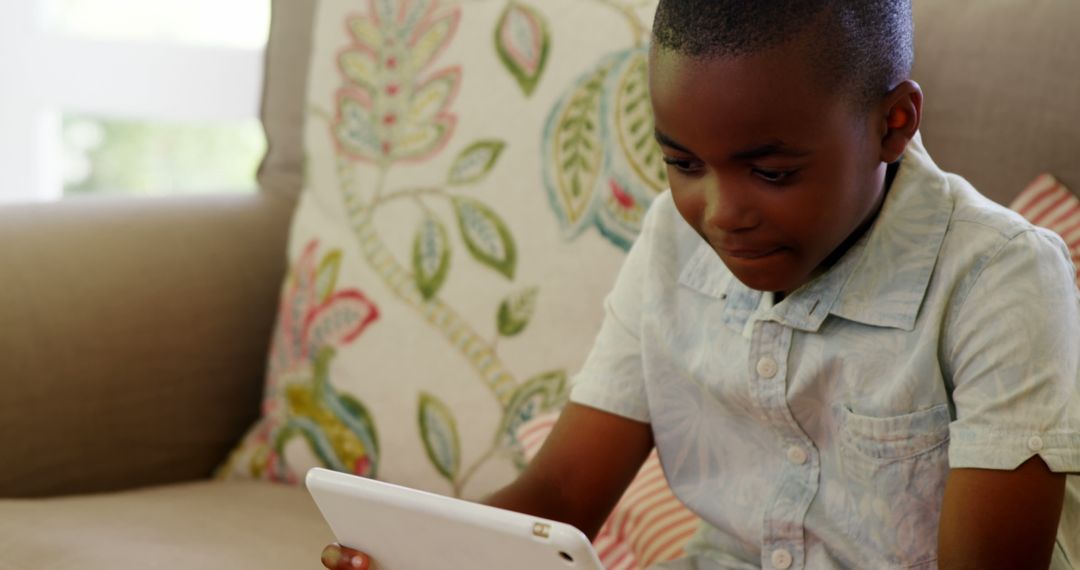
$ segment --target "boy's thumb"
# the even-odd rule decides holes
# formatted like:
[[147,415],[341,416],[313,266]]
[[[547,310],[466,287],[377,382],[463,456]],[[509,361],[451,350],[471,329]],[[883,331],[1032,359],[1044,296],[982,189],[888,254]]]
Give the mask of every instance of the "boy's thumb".
[[336,544],[331,544],[324,548],[321,558],[322,564],[327,568],[331,570],[369,570],[370,566],[370,559],[364,554],[352,549]]

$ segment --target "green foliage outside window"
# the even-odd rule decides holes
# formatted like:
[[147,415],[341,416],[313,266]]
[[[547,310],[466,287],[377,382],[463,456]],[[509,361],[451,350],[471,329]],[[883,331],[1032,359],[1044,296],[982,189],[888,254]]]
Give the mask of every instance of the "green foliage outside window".
[[255,172],[265,150],[265,141],[258,120],[221,124],[215,123],[201,124],[131,121],[70,116],[63,120],[65,156],[64,195],[100,193],[149,194],[168,194],[231,191],[252,191],[255,187]]

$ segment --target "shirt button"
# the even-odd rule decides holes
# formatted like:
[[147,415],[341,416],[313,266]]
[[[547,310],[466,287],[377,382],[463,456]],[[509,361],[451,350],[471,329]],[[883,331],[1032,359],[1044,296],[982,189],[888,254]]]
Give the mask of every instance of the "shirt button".
[[1044,443],[1041,437],[1037,436],[1033,436],[1028,439],[1027,444],[1029,450],[1034,451],[1039,451],[1043,449]]
[[790,462],[797,465],[803,465],[808,459],[808,455],[803,449],[797,446],[791,446],[787,452],[787,457]]
[[793,563],[792,555],[785,549],[774,550],[771,556],[771,561],[774,567],[780,570],[787,570]]
[[778,364],[772,357],[763,357],[757,362],[756,369],[758,375],[764,378],[769,379],[773,378],[778,373]]

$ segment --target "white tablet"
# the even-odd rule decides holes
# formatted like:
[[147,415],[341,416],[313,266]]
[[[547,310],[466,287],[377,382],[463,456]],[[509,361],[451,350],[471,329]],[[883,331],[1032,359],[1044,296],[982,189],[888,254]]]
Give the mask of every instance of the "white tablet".
[[587,537],[575,527],[562,523],[319,468],[312,468],[306,476],[307,488],[340,544],[368,553],[375,560],[375,570],[604,570]]

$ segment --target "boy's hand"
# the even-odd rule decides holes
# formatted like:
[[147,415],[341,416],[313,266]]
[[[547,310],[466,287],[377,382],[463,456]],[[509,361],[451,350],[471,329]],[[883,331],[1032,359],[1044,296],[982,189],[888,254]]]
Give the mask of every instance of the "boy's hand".
[[358,551],[334,543],[327,546],[322,552],[321,561],[326,568],[333,570],[369,570],[371,567],[371,560],[367,555]]

